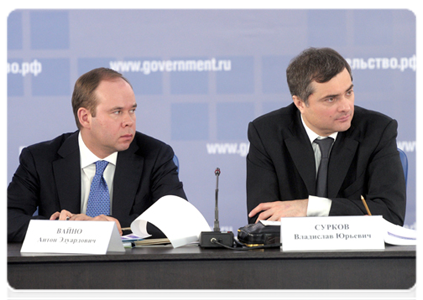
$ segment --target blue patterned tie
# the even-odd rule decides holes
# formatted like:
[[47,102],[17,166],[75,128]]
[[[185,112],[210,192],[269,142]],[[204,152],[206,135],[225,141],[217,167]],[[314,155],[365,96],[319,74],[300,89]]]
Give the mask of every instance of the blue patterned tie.
[[110,215],[110,198],[108,189],[107,184],[103,176],[103,172],[108,164],[108,162],[103,160],[95,162],[96,168],[96,172],[91,184],[86,213],[87,216],[94,217],[102,214],[106,215]]

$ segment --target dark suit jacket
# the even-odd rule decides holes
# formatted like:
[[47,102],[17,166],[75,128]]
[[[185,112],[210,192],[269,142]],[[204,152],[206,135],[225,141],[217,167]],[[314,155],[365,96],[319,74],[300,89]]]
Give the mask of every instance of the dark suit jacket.
[[[79,213],[81,208],[81,180],[80,157],[77,132],[71,133],[66,133],[50,141],[33,145],[22,150],[20,158],[20,164],[8,188],[8,241],[23,241],[30,220],[34,218],[47,219],[55,212],[65,209],[73,213]],[[129,227],[131,222],[161,197],[167,195],[174,195],[186,198],[182,184],[179,180],[176,166],[173,161],[174,154],[171,147],[160,141],[138,132],[127,150],[118,153],[113,186],[113,195],[112,216],[119,220],[122,227]],[[39,210],[38,216],[32,216],[38,207]]]
[[[372,215],[381,215],[387,220],[395,224],[403,225],[405,214],[406,196],[404,175],[396,143],[397,129],[397,121],[382,114],[355,106],[355,111],[351,126],[347,131],[339,133],[331,151],[328,168],[328,198],[332,200],[329,216],[352,215],[364,215],[366,212],[361,200],[361,194],[365,197]],[[249,212],[260,203],[284,200],[306,199],[311,195],[315,195],[315,182],[316,174],[314,156],[312,147],[301,120],[300,113],[293,103],[286,107],[269,113],[258,118],[249,124],[248,135],[250,142],[250,149],[247,158],[247,208]],[[249,223],[254,223],[258,215],[249,219]]]

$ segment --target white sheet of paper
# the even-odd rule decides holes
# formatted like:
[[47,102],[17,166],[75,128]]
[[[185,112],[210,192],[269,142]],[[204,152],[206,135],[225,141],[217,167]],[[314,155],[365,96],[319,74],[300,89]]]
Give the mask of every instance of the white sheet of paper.
[[416,245],[417,243],[417,234],[416,230],[411,229],[400,226],[389,222],[384,219],[383,220],[384,225],[386,228],[386,233],[384,239],[386,244],[387,243],[393,245]]
[[132,232],[137,235],[143,237],[147,237],[151,235],[146,231],[147,222],[150,222],[162,231],[170,241],[174,248],[186,245],[192,242],[198,241],[200,233],[203,231],[210,231],[210,227],[201,213],[188,201],[180,197],[172,195],[168,195],[161,198],[156,202],[136,219],[132,222],[131,227]]
[[260,220],[261,223],[265,226],[279,226],[281,225],[281,221],[272,221],[264,220]]

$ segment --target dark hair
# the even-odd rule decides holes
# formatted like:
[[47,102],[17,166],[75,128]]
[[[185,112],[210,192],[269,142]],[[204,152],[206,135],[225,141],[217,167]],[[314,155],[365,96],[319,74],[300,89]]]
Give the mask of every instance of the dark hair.
[[128,80],[121,74],[111,69],[105,68],[96,68],[86,73],[79,77],[75,84],[74,89],[72,96],[72,107],[77,127],[81,130],[81,125],[79,121],[78,114],[79,108],[83,107],[89,110],[93,117],[96,113],[97,103],[94,92],[102,80],[111,80],[115,79],[120,78],[124,80],[130,84]]
[[308,102],[308,97],[314,92],[311,85],[311,82],[315,81],[319,83],[324,83],[329,81],[334,77],[345,69],[347,69],[350,75],[352,81],[351,69],[346,60],[336,51],[330,48],[308,48],[292,60],[291,61],[286,71],[287,80],[290,92],[292,96],[297,96],[307,104]]

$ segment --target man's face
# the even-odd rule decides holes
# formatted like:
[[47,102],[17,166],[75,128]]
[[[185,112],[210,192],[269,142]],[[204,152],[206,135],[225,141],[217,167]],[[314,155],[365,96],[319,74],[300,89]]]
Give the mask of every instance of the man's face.
[[87,129],[84,141],[89,149],[101,159],[117,151],[122,151],[127,149],[134,138],[136,130],[136,119],[135,110],[137,106],[134,93],[130,85],[124,79],[119,78],[112,80],[105,80],[101,81],[95,92],[97,103],[95,118],[88,111],[89,126]]
[[329,81],[324,83],[318,83],[314,81],[311,84],[313,88],[314,92],[309,96],[307,105],[306,103],[294,95],[294,102],[300,111],[304,121],[307,126],[321,136],[327,136],[335,132],[347,131],[350,127],[354,112],[354,97],[352,80],[348,71],[345,69]]

